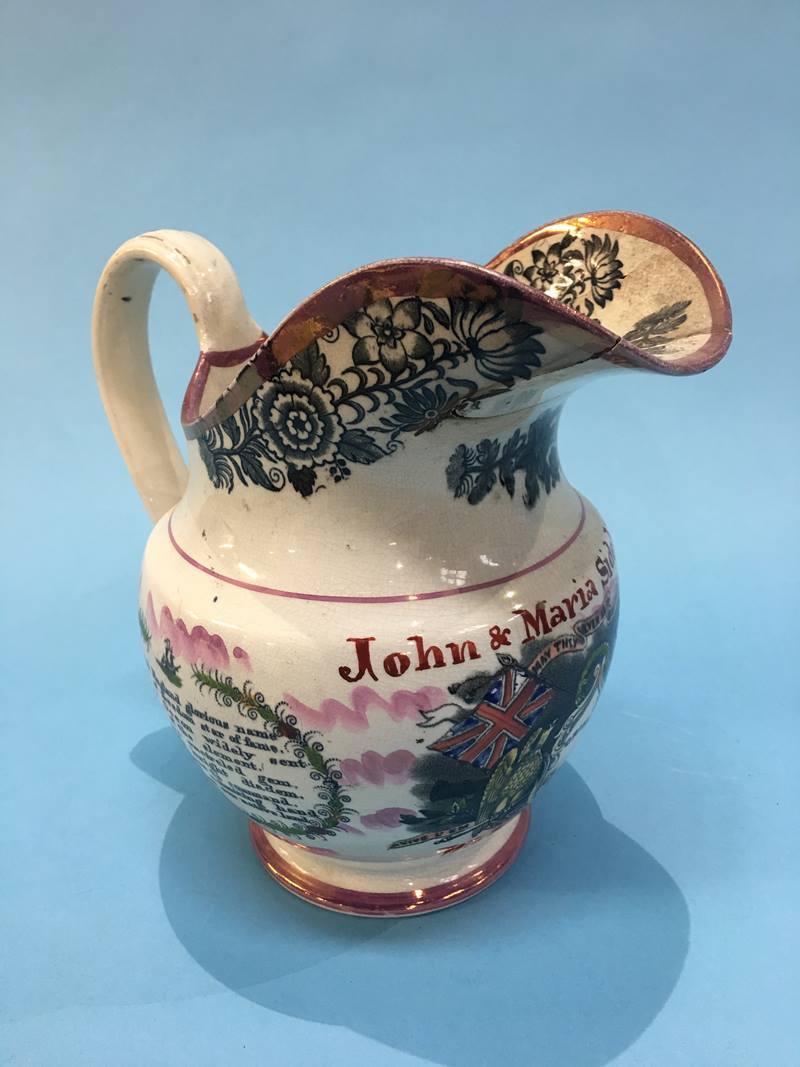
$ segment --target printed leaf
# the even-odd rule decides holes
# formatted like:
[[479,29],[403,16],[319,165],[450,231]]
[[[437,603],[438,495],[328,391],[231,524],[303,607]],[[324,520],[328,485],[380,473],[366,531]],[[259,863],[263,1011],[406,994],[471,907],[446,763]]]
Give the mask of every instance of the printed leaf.
[[256,456],[246,451],[242,451],[238,457],[242,472],[245,477],[243,479],[244,485],[249,481],[271,490],[276,490],[278,487],[271,482],[266,472]]
[[326,359],[319,349],[318,344],[315,340],[312,344],[292,358],[292,367],[300,371],[303,376],[311,381],[316,385],[324,385],[328,380],[330,372]]
[[231,415],[221,424],[222,428],[229,438],[232,446],[236,446],[239,442],[241,437],[241,433],[238,421],[235,415]]
[[663,307],[639,320],[635,323],[632,329],[625,334],[625,339],[630,341],[642,348],[657,352],[670,340],[669,335],[685,323],[687,317],[685,313],[692,300],[683,300]]
[[499,479],[501,484],[511,498],[515,496],[515,468],[513,462],[509,463],[501,462],[499,469]]
[[234,480],[233,470],[227,457],[214,452],[214,436],[212,432],[204,435],[200,440],[200,453],[211,481],[215,488],[232,491]]
[[477,504],[485,498],[494,486],[496,479],[495,471],[490,468],[481,471],[476,480],[474,485],[467,498],[469,504]]
[[525,494],[524,502],[527,508],[533,508],[538,500],[540,493],[540,483],[535,466],[532,462],[527,468],[525,472]]
[[450,326],[450,319],[446,312],[435,303],[425,301],[424,306],[425,308],[441,326],[446,328]]
[[311,468],[297,468],[293,466],[288,466],[287,477],[294,489],[304,497],[310,496],[314,489],[316,482],[316,471]]
[[362,429],[350,429],[343,434],[338,445],[338,450],[343,457],[350,462],[362,464],[370,464],[381,458],[385,453],[377,443]]

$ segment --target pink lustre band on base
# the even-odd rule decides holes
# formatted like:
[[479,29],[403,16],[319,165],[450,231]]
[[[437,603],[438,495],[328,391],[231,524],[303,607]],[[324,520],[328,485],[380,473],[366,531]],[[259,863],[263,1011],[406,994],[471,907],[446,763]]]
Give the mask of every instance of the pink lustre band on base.
[[326,883],[291,865],[270,843],[268,834],[254,822],[250,822],[250,834],[254,848],[264,867],[281,885],[295,895],[328,910],[357,915],[379,917],[404,916],[442,909],[456,904],[480,892],[497,880],[514,861],[527,835],[530,822],[530,807],[526,807],[520,814],[512,832],[500,848],[481,865],[469,869],[446,882],[427,887],[391,893],[380,893],[349,889]]

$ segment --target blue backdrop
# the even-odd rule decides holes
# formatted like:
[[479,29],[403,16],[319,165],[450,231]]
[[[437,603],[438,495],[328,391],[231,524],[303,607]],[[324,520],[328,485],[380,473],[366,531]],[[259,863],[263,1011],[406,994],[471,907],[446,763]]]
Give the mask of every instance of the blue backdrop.
[[[3,453],[2,1035],[2,1062],[39,1065],[418,1064],[477,1067],[498,1061],[529,1067],[788,1065],[797,1062],[798,704],[793,658],[798,586],[797,136],[797,6],[789,2],[490,3],[247,3],[6,0],[2,17]],[[600,708],[570,763],[536,800],[533,832],[518,863],[497,887],[455,910],[408,921],[365,921],[318,912],[271,884],[249,849],[245,819],[213,792],[168,728],[141,659],[134,611],[139,560],[149,527],[100,408],[90,365],[90,311],[96,279],[108,255],[127,237],[158,226],[198,230],[220,245],[235,265],[254,314],[268,330],[303,296],[341,272],[377,258],[431,254],[483,262],[521,232],[559,216],[606,207],[655,214],[685,231],[709,254],[728,286],[734,310],[734,347],[718,370],[689,381],[634,375],[589,386],[569,403],[560,437],[567,474],[600,508],[616,538],[624,591],[619,650]],[[196,350],[190,319],[171,284],[158,283],[152,341],[166,404],[175,418]]]

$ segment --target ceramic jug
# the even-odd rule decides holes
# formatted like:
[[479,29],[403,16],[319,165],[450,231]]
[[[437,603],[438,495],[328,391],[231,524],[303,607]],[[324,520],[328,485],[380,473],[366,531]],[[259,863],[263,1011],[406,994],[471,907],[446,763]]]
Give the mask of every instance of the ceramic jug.
[[[512,862],[528,832],[530,798],[557,768],[594,709],[612,656],[618,613],[618,580],[611,537],[596,509],[568,483],[558,461],[558,414],[570,392],[591,377],[634,370],[686,376],[719,362],[729,345],[731,321],[725,290],[710,263],[686,237],[652,218],[610,211],[563,219],[522,237],[484,266],[435,258],[391,260],[360,268],[315,292],[268,334],[250,318],[230,264],[213,245],[191,233],[163,230],[136,236],[113,254],[99,282],[94,309],[94,362],[106,411],[137,489],[155,523],[144,554],[139,605],[140,636],[155,687],[184,744],[223,794],[247,815],[254,847],[269,872],[290,891],[325,908],[367,915],[406,915],[456,904],[489,885]],[[201,351],[182,404],[188,468],[169,429],[153,377],[147,343],[148,300],[160,267],[180,285],[195,323]]]

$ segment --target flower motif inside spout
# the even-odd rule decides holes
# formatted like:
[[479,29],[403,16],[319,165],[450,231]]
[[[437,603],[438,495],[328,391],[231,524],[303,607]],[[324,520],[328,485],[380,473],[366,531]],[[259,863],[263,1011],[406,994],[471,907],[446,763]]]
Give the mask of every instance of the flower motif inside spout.
[[534,247],[530,250],[531,262],[527,267],[518,259],[511,260],[504,269],[507,275],[526,280],[529,285],[564,304],[589,316],[593,315],[597,307],[603,308],[611,301],[624,280],[623,263],[620,257],[619,242],[607,233],[602,235],[595,233],[580,240],[570,233],[545,247]]

